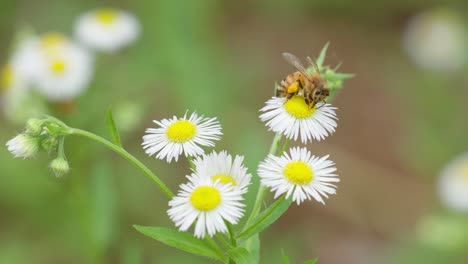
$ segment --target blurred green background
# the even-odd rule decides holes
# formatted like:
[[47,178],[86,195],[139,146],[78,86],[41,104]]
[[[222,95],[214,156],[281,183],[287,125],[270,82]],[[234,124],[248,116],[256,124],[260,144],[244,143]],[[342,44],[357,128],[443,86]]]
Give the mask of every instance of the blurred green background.
[[[332,104],[338,106],[338,131],[325,141],[311,143],[307,147],[317,155],[329,154],[336,163],[341,180],[337,195],[330,198],[326,206],[313,202],[293,207],[262,236],[262,263],[279,263],[282,247],[296,264],[316,256],[321,264],[348,263],[468,263],[468,242],[460,238],[454,247],[451,234],[443,231],[455,221],[468,230],[468,217],[449,212],[440,205],[435,186],[440,168],[454,156],[468,149],[468,90],[467,67],[449,72],[425,70],[412,62],[402,47],[402,35],[408,20],[418,12],[435,8],[448,8],[466,20],[467,1],[446,1],[444,7],[437,4],[441,1],[308,1],[304,0],[282,1],[253,0],[249,1],[172,1],[168,0],[126,1],[92,1],[38,0],[33,1],[2,1],[0,12],[0,61],[7,62],[16,31],[27,25],[41,33],[56,31],[71,35],[74,21],[80,13],[102,6],[122,8],[136,14],[142,25],[142,34],[137,43],[114,55],[98,55],[95,76],[88,91],[76,101],[74,111],[65,114],[51,104],[52,113],[70,125],[105,135],[105,111],[111,104],[127,150],[138,157],[175,190],[189,170],[185,160],[170,164],[146,156],[140,146],[145,128],[153,125],[151,121],[194,110],[207,116],[217,116],[223,127],[224,136],[215,149],[245,156],[250,173],[255,173],[258,164],[265,156],[273,136],[258,119],[258,111],[273,92],[273,85],[293,70],[279,55],[287,50],[301,57],[316,56],[326,42],[331,41],[326,63],[333,65],[343,62],[341,71],[356,74],[355,78],[346,81],[343,90]],[[173,227],[166,213],[168,200],[142,173],[101,146],[80,138],[69,138],[66,143],[66,152],[73,171],[61,179],[53,176],[47,166],[50,159],[44,155],[34,160],[15,160],[5,147],[0,148],[0,263],[186,263],[206,263],[205,259],[194,257],[156,242],[136,232],[132,224]],[[11,123],[0,116],[0,142],[5,142],[21,131],[24,125]],[[435,235],[437,243],[426,243],[424,223],[449,218],[440,223],[442,231]]]

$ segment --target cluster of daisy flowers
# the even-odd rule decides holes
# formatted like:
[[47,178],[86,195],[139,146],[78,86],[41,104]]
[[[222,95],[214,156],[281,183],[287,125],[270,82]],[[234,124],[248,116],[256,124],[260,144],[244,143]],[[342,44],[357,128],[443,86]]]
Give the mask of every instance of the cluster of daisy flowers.
[[8,62],[2,69],[1,82],[1,94],[3,98],[4,108],[11,111],[25,105],[25,100],[33,89],[48,100],[56,102],[68,102],[86,91],[92,79],[94,71],[94,52],[114,52],[134,42],[138,36],[140,31],[139,23],[134,16],[124,11],[106,8],[90,11],[80,16],[75,23],[73,38],[61,33],[51,32],[36,36],[30,33],[17,42]]
[[159,127],[155,128],[147,128],[142,145],[148,155],[171,162],[173,160],[177,161],[180,155],[187,156],[192,164],[192,173],[186,177],[188,182],[181,185],[178,193],[169,203],[170,208],[167,213],[181,231],[187,231],[196,221],[194,233],[196,237],[203,238],[207,232],[211,237],[217,232],[228,232],[226,222],[236,225],[244,213],[243,194],[247,192],[247,188],[250,183],[251,176],[243,164],[244,156],[235,156],[234,158],[225,151],[218,152],[214,151],[205,155],[202,147],[213,147],[216,140],[220,140],[222,134],[221,126],[216,118],[207,118],[196,113],[186,114],[181,118],[174,117],[153,122]]
[[[173,160],[177,161],[181,155],[186,156],[192,165],[192,174],[186,177],[188,182],[181,185],[178,193],[169,203],[168,215],[181,231],[186,231],[195,223],[195,236],[201,238],[207,233],[212,237],[216,232],[227,233],[226,223],[237,224],[244,212],[244,207],[242,195],[247,192],[251,177],[246,168],[242,165],[243,157],[237,155],[234,159],[224,151],[204,154],[204,147],[213,147],[216,140],[220,140],[222,134],[220,125],[216,118],[206,118],[195,113],[189,115],[186,113],[182,118],[175,117],[154,122],[158,127],[147,129],[143,139],[142,147],[148,155],[170,162]],[[285,152],[271,153],[259,164],[258,171],[262,188],[270,188],[276,198],[282,195],[298,204],[313,199],[324,204],[324,198],[336,193],[336,184],[339,180],[334,164],[327,156],[317,157],[304,147],[294,147]],[[302,96],[295,96],[290,99],[274,97],[266,102],[266,106],[261,109],[260,119],[265,122],[269,129],[277,133],[273,144],[279,144],[280,135],[288,139],[282,148],[286,148],[289,139],[299,140],[303,143],[322,140],[334,132],[337,126],[336,108],[327,103],[311,109]],[[342,87],[335,82],[350,77],[342,74],[339,78],[328,68],[323,67],[321,62],[319,66],[329,73],[324,77],[335,81],[334,86],[335,90]]]
[[[295,96],[290,99],[273,97],[266,102],[266,106],[262,108],[260,118],[275,134],[269,155],[259,165],[257,171],[260,184],[259,188],[250,188],[252,176],[244,165],[244,156],[232,156],[226,151],[212,151],[208,153],[205,149],[215,147],[215,142],[220,140],[223,134],[221,125],[216,117],[211,118],[195,113],[186,113],[181,117],[174,116],[154,122],[156,127],[148,128],[143,138],[142,147],[146,154],[167,162],[179,161],[181,156],[186,157],[191,167],[191,172],[186,177],[186,182],[180,185],[176,195],[156,176],[140,162],[121,147],[119,140],[113,143],[89,132],[71,127],[52,117],[41,119],[30,119],[24,132],[7,142],[8,149],[15,157],[32,158],[40,151],[57,152],[57,158],[52,161],[50,166],[59,177],[69,171],[63,148],[65,138],[70,135],[79,135],[92,139],[105,145],[131,162],[151,178],[169,198],[167,214],[181,232],[194,227],[194,236],[198,238],[212,237],[217,233],[227,233],[234,240],[263,225],[268,225],[275,221],[281,214],[271,214],[275,210],[286,210],[291,201],[300,204],[307,200],[315,200],[324,204],[325,199],[336,192],[336,184],[339,180],[333,163],[328,156],[320,157],[313,155],[306,147],[294,147],[284,152],[290,140],[299,140],[305,144],[310,142],[323,140],[334,132],[337,126],[336,108],[326,103],[311,108],[302,96]],[[326,50],[326,46],[317,61],[317,66],[327,83],[332,93],[341,88],[343,80],[350,77],[322,65]],[[232,226],[238,224],[245,213],[246,202],[243,195],[252,190],[257,192],[257,198],[244,227],[233,231]],[[272,191],[278,203],[286,202],[286,206],[276,207],[274,202],[262,212],[263,198],[268,189]],[[110,117],[111,126],[109,130],[112,136],[118,132]],[[282,136],[286,138],[280,146]]]

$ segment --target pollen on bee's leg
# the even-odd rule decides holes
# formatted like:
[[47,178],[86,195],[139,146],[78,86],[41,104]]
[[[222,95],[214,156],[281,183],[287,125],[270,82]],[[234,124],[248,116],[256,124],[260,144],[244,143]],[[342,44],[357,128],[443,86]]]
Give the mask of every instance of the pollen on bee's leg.
[[292,94],[296,93],[299,89],[299,84],[298,82],[294,82],[294,83],[290,85],[287,89],[288,94]]

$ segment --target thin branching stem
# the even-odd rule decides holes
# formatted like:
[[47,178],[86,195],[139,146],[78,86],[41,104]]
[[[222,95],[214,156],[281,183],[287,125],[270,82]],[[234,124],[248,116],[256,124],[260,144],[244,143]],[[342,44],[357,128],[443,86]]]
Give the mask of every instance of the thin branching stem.
[[69,133],[75,135],[82,136],[100,143],[104,145],[113,151],[120,155],[126,159],[136,167],[139,169],[155,183],[163,192],[169,199],[172,199],[174,195],[170,189],[166,186],[162,180],[158,177],[147,167],[135,157],[122,148],[99,136],[84,130],[79,129],[75,128],[69,128]]

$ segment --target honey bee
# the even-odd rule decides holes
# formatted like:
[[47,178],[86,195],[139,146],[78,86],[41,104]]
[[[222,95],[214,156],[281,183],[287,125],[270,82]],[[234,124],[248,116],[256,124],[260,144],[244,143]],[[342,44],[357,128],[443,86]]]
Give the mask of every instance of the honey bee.
[[309,57],[307,57],[308,62],[315,67],[316,71],[309,75],[299,59],[295,55],[288,53],[283,53],[283,58],[289,63],[296,68],[297,71],[290,74],[284,79],[281,82],[277,89],[276,94],[277,97],[286,97],[288,101],[295,95],[303,96],[307,104],[310,108],[314,108],[318,102],[322,102],[326,103],[325,100],[329,95],[330,91],[327,87],[327,84],[320,74],[318,67],[314,61]]

